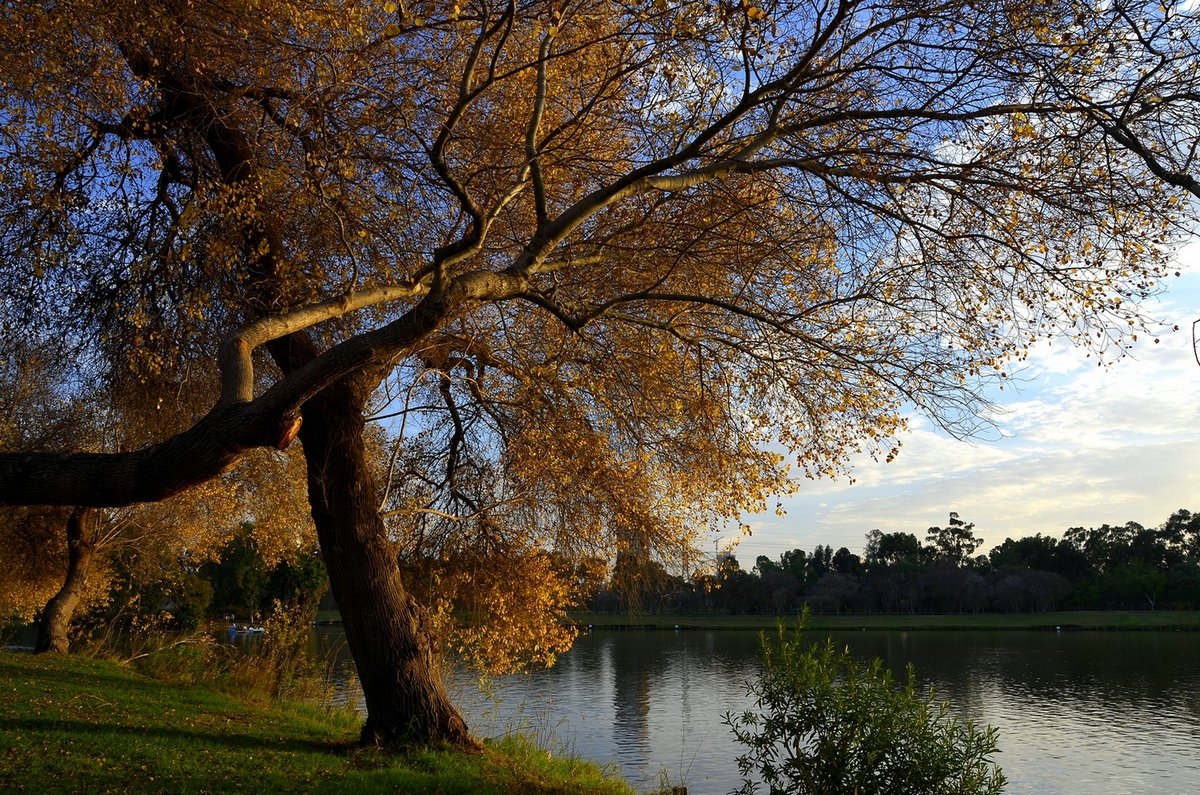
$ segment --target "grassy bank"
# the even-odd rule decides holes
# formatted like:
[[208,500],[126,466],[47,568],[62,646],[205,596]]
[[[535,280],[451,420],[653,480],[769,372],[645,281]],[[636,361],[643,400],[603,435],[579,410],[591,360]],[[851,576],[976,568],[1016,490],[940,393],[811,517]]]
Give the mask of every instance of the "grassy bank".
[[[813,630],[1056,630],[1200,630],[1200,611],[1063,611],[1036,614],[906,615],[861,615],[811,616],[809,626]],[[781,617],[761,615],[699,616],[678,614],[643,615],[578,613],[571,616],[577,624],[602,629],[752,629],[773,629]],[[796,617],[782,617],[786,623]]]
[[59,793],[231,793],[605,793],[631,795],[632,789],[589,762],[552,756],[516,738],[489,744],[479,756],[429,750],[393,755],[353,748],[359,721],[354,714],[331,714],[303,705],[259,703],[223,695],[201,687],[171,685],[151,680],[113,663],[77,657],[0,652],[0,792]]

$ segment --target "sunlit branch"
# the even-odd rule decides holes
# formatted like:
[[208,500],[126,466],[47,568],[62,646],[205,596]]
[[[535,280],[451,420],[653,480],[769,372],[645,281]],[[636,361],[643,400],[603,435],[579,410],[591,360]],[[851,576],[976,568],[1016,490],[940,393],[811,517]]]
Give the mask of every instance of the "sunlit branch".
[[410,299],[428,293],[429,285],[427,279],[422,282],[355,291],[280,315],[272,315],[246,325],[225,340],[222,346],[220,360],[222,375],[222,404],[252,401],[254,383],[252,354],[256,348],[268,342],[305,329],[322,322],[338,318],[360,309],[398,300]]

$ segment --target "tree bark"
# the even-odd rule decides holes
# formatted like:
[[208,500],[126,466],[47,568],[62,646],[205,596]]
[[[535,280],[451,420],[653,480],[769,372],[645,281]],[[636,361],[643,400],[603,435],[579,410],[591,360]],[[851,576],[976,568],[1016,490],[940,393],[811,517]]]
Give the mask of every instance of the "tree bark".
[[308,483],[314,520],[331,585],[365,697],[368,717],[361,734],[362,743],[393,746],[444,743],[463,748],[478,749],[462,718],[453,705],[443,684],[438,646],[425,611],[405,589],[395,555],[375,502],[377,495],[376,482],[367,462],[364,440],[363,403],[349,383],[343,381],[305,404],[300,435],[307,461]]
[[69,516],[66,526],[68,545],[68,566],[62,587],[47,603],[39,619],[35,653],[52,652],[66,654],[69,649],[68,630],[87,578],[95,553],[97,518],[93,508],[76,508]]

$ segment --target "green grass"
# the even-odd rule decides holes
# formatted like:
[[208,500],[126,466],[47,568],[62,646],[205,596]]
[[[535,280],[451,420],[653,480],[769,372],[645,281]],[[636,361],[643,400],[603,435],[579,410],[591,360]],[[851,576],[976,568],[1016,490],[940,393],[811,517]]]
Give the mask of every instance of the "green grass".
[[[809,630],[1052,630],[1058,627],[1068,630],[1200,630],[1200,611],[1062,611],[1036,614],[892,615],[863,615],[811,616]],[[641,615],[578,613],[571,616],[580,625],[602,628],[721,629],[773,629],[781,617],[766,615],[701,616],[678,614]],[[782,617],[784,621],[794,620],[794,617]]]
[[169,685],[150,679],[114,663],[78,657],[0,653],[0,792],[59,793],[464,793],[597,793],[629,795],[633,792],[624,782],[593,764],[569,757],[556,757],[516,737],[487,743],[483,754],[465,754],[442,750],[418,750],[397,756],[353,747],[359,726],[353,713],[331,714],[307,705],[255,703],[196,686]]

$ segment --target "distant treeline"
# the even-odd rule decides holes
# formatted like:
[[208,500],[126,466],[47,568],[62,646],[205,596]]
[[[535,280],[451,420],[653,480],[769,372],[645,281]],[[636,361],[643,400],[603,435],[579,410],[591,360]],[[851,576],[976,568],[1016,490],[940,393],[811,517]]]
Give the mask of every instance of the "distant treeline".
[[794,548],[776,560],[760,555],[748,572],[732,554],[719,555],[715,571],[691,576],[671,575],[659,562],[620,557],[608,581],[594,590],[588,608],[600,612],[627,609],[649,612],[740,614],[792,614],[806,604],[816,613],[933,613],[1040,612],[1065,609],[1109,610],[1200,609],[1200,515],[1181,508],[1159,526],[1147,527],[1135,522],[1091,528],[1071,527],[1060,538],[1039,534],[1006,540],[983,555],[974,555],[984,540],[975,535],[975,527],[952,512],[946,526],[929,528],[923,541],[911,533],[870,531],[862,555],[820,544],[811,552]]

